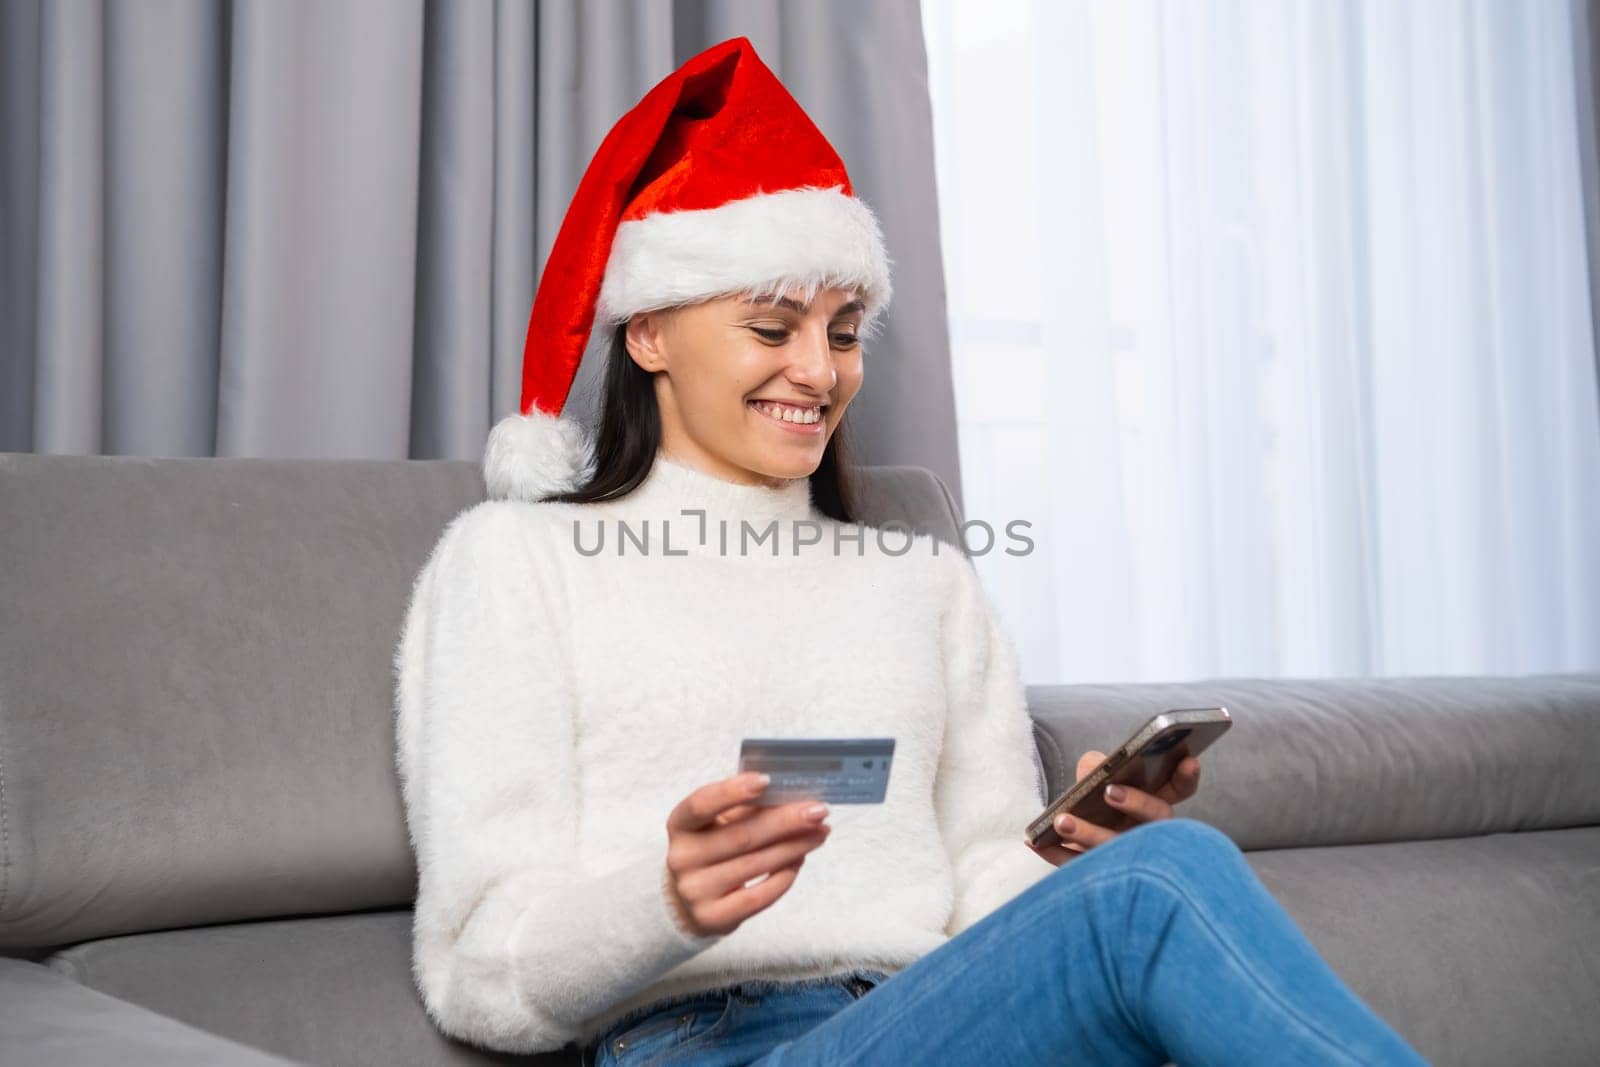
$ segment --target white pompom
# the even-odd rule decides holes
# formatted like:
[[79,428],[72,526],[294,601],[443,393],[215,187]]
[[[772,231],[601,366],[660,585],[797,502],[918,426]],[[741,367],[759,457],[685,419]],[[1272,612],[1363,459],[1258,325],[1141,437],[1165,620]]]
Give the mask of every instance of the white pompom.
[[493,427],[487,439],[482,468],[488,496],[497,499],[538,500],[545,495],[572,490],[588,477],[591,459],[587,434],[573,419],[550,415],[536,409],[528,415],[513,414],[502,419]]

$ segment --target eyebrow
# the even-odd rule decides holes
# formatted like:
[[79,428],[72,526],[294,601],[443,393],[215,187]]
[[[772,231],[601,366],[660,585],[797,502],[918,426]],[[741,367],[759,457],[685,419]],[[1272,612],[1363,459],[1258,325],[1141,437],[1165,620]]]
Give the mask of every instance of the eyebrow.
[[[745,302],[752,305],[760,303],[769,306],[773,304],[789,309],[801,314],[809,313],[810,307],[792,298],[785,296],[773,301],[770,293]],[[835,318],[856,311],[865,311],[865,302],[860,299],[855,299],[839,308],[835,313]]]

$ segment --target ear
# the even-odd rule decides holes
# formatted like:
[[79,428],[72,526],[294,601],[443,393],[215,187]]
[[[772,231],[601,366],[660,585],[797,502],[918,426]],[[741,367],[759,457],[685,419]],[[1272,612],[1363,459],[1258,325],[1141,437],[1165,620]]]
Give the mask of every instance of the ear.
[[637,312],[629,318],[626,330],[626,346],[630,357],[641,369],[652,373],[665,370],[667,366],[663,341],[663,334],[667,315],[660,311]]

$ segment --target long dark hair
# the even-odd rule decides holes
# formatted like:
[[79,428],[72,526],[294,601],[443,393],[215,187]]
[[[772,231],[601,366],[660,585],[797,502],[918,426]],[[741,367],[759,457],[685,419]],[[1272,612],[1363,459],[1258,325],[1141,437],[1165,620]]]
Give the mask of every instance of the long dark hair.
[[[570,491],[544,496],[543,501],[574,503],[600,502],[624,496],[638,486],[649,473],[661,442],[661,420],[653,384],[653,375],[636,364],[626,348],[627,323],[616,325],[610,339],[601,392],[599,424],[593,447],[594,470],[587,482]],[[845,422],[841,422],[830,438],[818,467],[809,477],[812,499],[819,511],[838,522],[854,522],[854,505],[849,472],[851,468]]]

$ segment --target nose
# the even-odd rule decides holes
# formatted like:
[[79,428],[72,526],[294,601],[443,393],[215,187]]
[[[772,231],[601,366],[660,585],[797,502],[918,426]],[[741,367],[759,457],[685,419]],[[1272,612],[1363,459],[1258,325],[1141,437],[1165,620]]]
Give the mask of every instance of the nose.
[[837,373],[834,354],[826,325],[808,324],[801,332],[802,336],[790,348],[792,355],[787,377],[796,384],[804,386],[819,394],[831,391],[837,383]]

